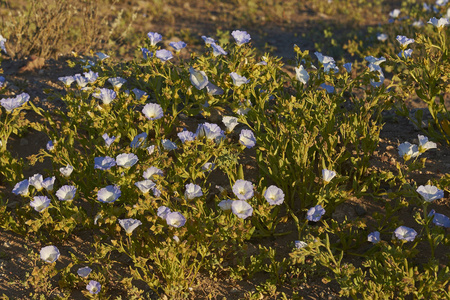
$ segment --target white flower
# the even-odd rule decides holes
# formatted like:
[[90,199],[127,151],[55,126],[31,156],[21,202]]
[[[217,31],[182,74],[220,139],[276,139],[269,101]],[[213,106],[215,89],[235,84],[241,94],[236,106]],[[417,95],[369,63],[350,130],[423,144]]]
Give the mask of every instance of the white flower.
[[39,191],[43,189],[43,176],[40,174],[36,174],[29,178],[29,184],[35,187],[37,191]]
[[369,62],[369,64],[371,64],[378,65],[378,66],[382,63],[386,61],[386,58],[382,57],[378,58],[371,56],[367,56],[366,55],[365,60]]
[[405,142],[401,144],[400,144],[398,148],[399,155],[406,161],[410,159],[410,158],[414,158],[418,156],[419,156],[420,153],[417,145],[409,143],[410,142]]
[[89,275],[92,270],[90,267],[86,266],[86,267],[79,268],[77,271],[77,274],[81,277],[85,278]]
[[256,144],[256,139],[252,131],[251,130],[243,129],[240,134],[239,139],[239,143],[244,146],[248,148],[251,148],[255,146]]
[[37,212],[41,212],[46,208],[48,207],[50,203],[50,199],[46,196],[37,196],[32,199],[34,200],[30,202],[30,206],[32,206]]
[[234,72],[233,72],[229,74],[233,81],[233,84],[238,87],[242,85],[250,82],[250,80],[245,77],[238,74]]
[[57,247],[52,245],[51,246],[47,246],[42,248],[40,251],[40,258],[45,261],[49,263],[53,263],[54,262],[59,258],[60,254],[60,253]]
[[252,216],[253,210],[253,209],[250,204],[243,200],[236,200],[232,202],[231,207],[233,213],[237,216],[242,219],[246,219],[248,217]]
[[416,191],[423,197],[426,202],[432,202],[432,201],[440,199],[444,197],[444,191],[437,188],[436,186],[426,185],[424,186],[422,185],[418,187]]
[[63,167],[59,169],[63,176],[67,178],[68,177],[70,176],[73,171],[73,167],[70,165],[65,166],[67,167]]
[[134,230],[135,229],[140,225],[142,225],[142,222],[139,220],[130,218],[128,219],[120,219],[118,220],[120,225],[122,226],[128,235],[131,235]]
[[238,119],[236,117],[228,116],[223,116],[222,121],[225,126],[226,126],[227,130],[227,132],[231,132],[238,124]]
[[285,194],[284,193],[281,189],[273,185],[271,185],[271,186],[267,188],[264,194],[264,197],[270,205],[279,205],[283,203],[284,201]]
[[254,193],[253,188],[253,184],[249,181],[239,179],[234,184],[232,189],[235,195],[241,200],[247,200],[253,197]]
[[427,150],[437,148],[437,144],[433,142],[430,141],[429,142],[427,137],[422,135],[418,135],[419,143],[419,148],[418,148],[420,153],[422,153],[426,151]]
[[124,154],[119,154],[116,158],[116,164],[121,167],[128,168],[132,167],[134,165],[138,162],[139,159],[138,158],[135,154],[131,153],[122,153]]
[[55,177],[54,175],[53,177],[51,177],[44,179],[44,180],[42,184],[43,187],[48,191],[52,191],[54,187],[54,183],[56,178]]
[[308,73],[301,64],[298,68],[295,68],[296,75],[296,79],[302,83],[305,84],[307,83],[310,77]]
[[377,38],[379,41],[383,41],[382,42],[387,40],[388,39],[388,35],[384,33],[379,33],[381,34],[377,34]]
[[164,116],[162,108],[159,104],[153,103],[147,103],[142,110],[142,112],[147,118],[148,119],[152,121],[155,120],[162,118]]
[[227,199],[229,200],[223,200],[217,205],[224,211],[228,211],[232,209],[232,206],[233,200]]
[[198,71],[191,67],[190,68],[189,70],[190,74],[190,80],[193,85],[199,90],[201,90],[206,87],[209,81],[208,82],[208,78],[204,71]]
[[64,185],[57,191],[55,195],[57,196],[60,201],[66,201],[73,200],[73,199],[75,196],[77,188],[74,186]]
[[147,180],[140,181],[135,183],[135,185],[139,188],[141,192],[145,194],[152,190],[156,187],[156,185],[152,180],[146,179]]
[[324,169],[322,171],[322,177],[324,181],[324,182],[328,183],[329,182],[337,175],[335,171]]
[[123,78],[119,77],[115,77],[113,78],[109,78],[108,81],[109,82],[112,84],[115,89],[120,89],[121,86],[125,83],[126,83],[127,80]]
[[400,16],[401,10],[399,9],[395,9],[389,13],[389,15],[390,17],[396,19],[394,18],[398,18],[399,14]]
[[202,190],[200,186],[192,183],[185,185],[186,190],[185,191],[185,197],[187,200],[191,200],[195,198],[197,198],[203,196],[203,194]]
[[145,179],[149,179],[156,175],[159,176],[164,176],[163,171],[153,166],[149,168],[143,173],[143,176]]
[[378,73],[378,81],[371,79],[370,82],[373,87],[380,87],[383,83],[385,79],[384,73],[383,72],[380,66],[372,63],[370,63],[369,66],[369,71]]

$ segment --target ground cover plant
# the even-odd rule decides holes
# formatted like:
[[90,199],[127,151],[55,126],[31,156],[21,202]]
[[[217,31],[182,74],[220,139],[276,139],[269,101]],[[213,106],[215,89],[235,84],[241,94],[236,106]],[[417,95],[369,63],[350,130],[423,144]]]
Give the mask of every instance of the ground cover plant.
[[[253,32],[240,29],[200,37],[192,49],[186,40],[166,41],[161,31],[144,32],[133,42],[135,58],[123,61],[115,51],[75,53],[65,61],[72,73],[58,74],[55,88],[44,89],[45,102],[56,104],[51,108],[31,96],[5,75],[0,77],[0,214],[2,287],[0,295],[4,299],[440,299],[450,299],[449,241],[449,163],[438,156],[447,151],[450,138],[448,91],[449,3],[439,0],[431,4],[407,0],[389,13],[390,23],[369,30],[373,38],[357,39],[339,47],[347,49],[346,57],[332,57],[330,53],[293,45],[289,61],[253,46]],[[39,47],[25,37],[20,44],[9,45],[10,40],[19,41],[10,30],[7,38],[0,37],[2,66],[13,56],[31,54],[50,56],[58,52],[57,43]],[[256,11],[249,23],[257,22],[258,18],[284,19],[291,2],[233,1],[235,5]],[[321,14],[348,14],[354,4],[347,1],[317,1],[301,4]],[[407,137],[404,128],[396,128],[401,137],[387,145],[383,131],[390,126],[412,128]],[[17,148],[26,147],[35,136],[41,145],[24,158],[17,154]],[[28,11],[59,11],[65,1],[41,9],[35,1]],[[26,26],[18,20],[25,32],[46,34],[50,27]],[[381,13],[380,2],[361,2],[362,8],[374,7]],[[106,43],[111,38],[92,40],[86,49]],[[18,260],[13,258],[15,241],[24,255]],[[352,16],[356,21],[368,12],[361,8]],[[230,18],[246,18],[248,13],[242,9]],[[420,102],[423,109],[410,110],[411,101]],[[20,276],[12,274],[14,268],[25,270]],[[164,10],[165,5],[155,0],[156,8]],[[430,175],[430,165],[440,169]],[[221,8],[228,5],[216,0]],[[350,61],[352,55],[362,56]]]

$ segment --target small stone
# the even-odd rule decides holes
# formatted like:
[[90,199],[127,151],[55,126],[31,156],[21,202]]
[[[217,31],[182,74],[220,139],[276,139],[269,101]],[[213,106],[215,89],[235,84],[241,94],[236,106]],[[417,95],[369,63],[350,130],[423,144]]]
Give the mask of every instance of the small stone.
[[22,138],[20,141],[20,146],[24,146],[29,144],[29,142],[26,138]]

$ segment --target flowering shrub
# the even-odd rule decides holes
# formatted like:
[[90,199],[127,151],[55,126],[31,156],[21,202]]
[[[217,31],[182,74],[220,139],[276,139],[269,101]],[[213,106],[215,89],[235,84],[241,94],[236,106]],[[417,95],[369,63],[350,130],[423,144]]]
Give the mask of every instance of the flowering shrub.
[[[236,279],[248,278],[259,272],[270,274],[266,289],[288,283],[294,286],[312,273],[339,283],[341,295],[356,298],[383,297],[388,298],[418,295],[444,297],[449,280],[449,271],[435,254],[436,248],[450,246],[444,229],[450,227],[448,217],[427,207],[444,198],[445,181],[418,186],[406,176],[426,164],[419,155],[438,147],[427,136],[419,135],[419,146],[406,142],[399,144],[396,171],[371,172],[370,159],[378,146],[383,113],[400,91],[388,88],[382,64],[388,62],[400,64],[407,71],[394,78],[401,78],[400,92],[411,90],[410,84],[427,100],[438,130],[430,131],[430,138],[442,141],[446,133],[444,108],[434,100],[445,88],[442,70],[431,71],[427,56],[415,61],[420,53],[429,53],[446,67],[445,20],[431,19],[430,26],[435,26],[441,39],[433,48],[424,36],[398,35],[401,55],[393,58],[366,56],[363,70],[318,52],[312,56],[295,45],[294,76],[285,72],[281,59],[267,55],[260,57],[252,47],[250,33],[238,30],[232,32],[233,43],[221,45],[212,38],[204,37],[205,52],[183,60],[177,52],[190,50],[185,42],[171,43],[176,55],[161,46],[162,35],[149,31],[137,59],[123,65],[102,54],[96,62],[78,61],[85,72],[59,78],[67,93],[58,96],[64,103],[64,110],[50,112],[30,104],[26,95],[2,99],[1,129],[3,177],[19,169],[20,164],[8,158],[6,146],[9,136],[23,127],[21,110],[30,108],[45,121],[32,126],[48,136],[49,146],[30,158],[30,164],[50,160],[53,168],[24,179],[20,172],[11,177],[11,194],[27,203],[13,212],[0,209],[1,227],[41,239],[48,236],[65,239],[83,232],[93,232],[92,256],[80,258],[52,246],[42,247],[39,257],[48,264],[38,261],[27,282],[40,292],[51,294],[51,286],[42,276],[59,274],[62,289],[85,288],[84,294],[90,297],[106,295],[111,285],[110,268],[116,263],[125,264],[126,272],[120,282],[130,288],[135,279],[158,295],[169,298],[190,297],[201,272],[217,279],[223,274]],[[340,220],[338,207],[356,197],[367,197],[382,204],[383,213],[372,213],[370,223],[366,218],[345,216]],[[296,230],[290,255],[281,259],[273,248],[259,244],[257,254],[249,254],[249,246],[263,238],[285,235],[287,225]],[[410,204],[418,207],[407,228],[395,215]],[[421,244],[429,248],[427,264],[420,266],[427,278],[421,275],[415,260]],[[361,257],[360,267],[344,261],[346,254]],[[244,165],[247,157],[253,158],[255,169],[252,173]],[[60,268],[60,256],[72,262]],[[391,18],[398,20],[401,11],[392,11]],[[424,73],[429,83],[417,80]],[[127,259],[117,261],[117,254]]]

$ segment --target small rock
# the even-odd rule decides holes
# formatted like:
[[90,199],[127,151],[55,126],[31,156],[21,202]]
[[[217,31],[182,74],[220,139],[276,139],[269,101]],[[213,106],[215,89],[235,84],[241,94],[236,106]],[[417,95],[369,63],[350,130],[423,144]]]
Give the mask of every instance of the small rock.
[[20,146],[24,146],[29,144],[29,142],[26,138],[22,138],[20,141]]

